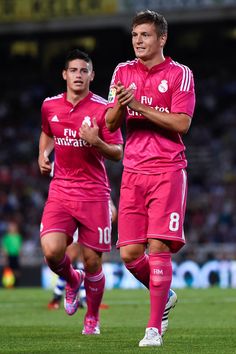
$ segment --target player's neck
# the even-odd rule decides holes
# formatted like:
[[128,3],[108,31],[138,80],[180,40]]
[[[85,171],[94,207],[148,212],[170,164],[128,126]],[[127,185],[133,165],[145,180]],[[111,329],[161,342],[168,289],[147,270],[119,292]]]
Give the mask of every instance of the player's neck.
[[165,58],[163,54],[157,56],[156,57],[145,60],[140,59],[141,63],[147,67],[149,69],[150,69],[155,66],[159,64],[160,64],[165,61]]
[[89,92],[89,90],[87,91],[88,90],[81,92],[72,92],[68,91],[67,94],[67,101],[71,103],[74,107],[77,104],[87,96]]

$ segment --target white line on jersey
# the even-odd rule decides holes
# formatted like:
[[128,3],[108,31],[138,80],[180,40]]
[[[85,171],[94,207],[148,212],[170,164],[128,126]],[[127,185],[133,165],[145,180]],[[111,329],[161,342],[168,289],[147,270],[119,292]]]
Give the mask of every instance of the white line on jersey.
[[107,100],[106,100],[103,98],[97,95],[93,94],[92,98],[91,96],[91,101],[92,101],[105,105],[107,104]]
[[116,73],[120,67],[124,67],[130,65],[132,66],[133,65],[136,63],[137,63],[138,59],[133,59],[135,60],[123,62],[117,65],[117,66],[114,71],[111,81],[111,82],[110,86],[111,85],[113,84],[115,79]]
[[55,99],[59,99],[63,97],[63,93],[62,93],[60,94],[59,94],[55,96],[52,97],[48,97],[43,101],[47,101]]
[[181,68],[183,72],[183,75],[181,84],[180,91],[189,91],[190,87],[191,79],[191,73],[190,69],[186,66],[178,63],[179,62],[172,61],[172,65],[173,64]]

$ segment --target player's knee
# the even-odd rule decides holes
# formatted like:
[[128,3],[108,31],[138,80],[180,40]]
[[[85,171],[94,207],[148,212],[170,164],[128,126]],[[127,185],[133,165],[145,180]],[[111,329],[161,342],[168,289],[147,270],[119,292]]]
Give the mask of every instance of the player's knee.
[[50,250],[51,251],[45,252],[45,254],[44,255],[47,261],[51,263],[56,263],[60,261],[61,261],[64,256],[64,254],[59,252],[54,252]]
[[120,254],[121,258],[125,264],[128,263],[135,261],[137,259],[144,254],[144,249],[139,247],[132,247],[134,248],[128,247],[122,247],[120,250]]
[[55,247],[52,245],[44,245],[43,248],[43,253],[47,261],[52,262],[57,262],[61,260],[64,256],[64,250],[61,250],[56,247]]
[[60,237],[60,238],[56,235],[51,234],[49,235],[45,235],[45,236],[41,238],[41,244],[43,253],[47,261],[52,262],[56,262],[60,261],[64,257],[67,245],[66,238],[65,236],[64,238]]
[[101,259],[99,257],[93,256],[88,257],[84,258],[84,267],[85,271],[89,272],[90,273],[94,273],[98,271],[101,267],[102,266]]
[[134,255],[128,254],[125,254],[121,255],[121,258],[124,263],[127,264],[137,259],[137,257],[132,256]]

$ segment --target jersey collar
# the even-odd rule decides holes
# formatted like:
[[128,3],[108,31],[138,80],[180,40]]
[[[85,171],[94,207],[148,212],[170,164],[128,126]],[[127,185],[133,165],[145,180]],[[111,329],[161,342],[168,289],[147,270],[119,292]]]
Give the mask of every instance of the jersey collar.
[[151,68],[150,69],[146,66],[139,60],[137,60],[137,64],[139,69],[146,72],[152,73],[156,72],[161,71],[169,65],[171,61],[171,58],[169,57],[165,57],[165,60],[161,63],[156,65]]
[[93,94],[90,90],[89,93],[86,95],[88,96],[86,96],[74,106],[73,105],[72,103],[67,100],[67,93],[65,92],[64,91],[63,96],[65,104],[69,105],[70,107],[74,107],[74,108],[90,100],[90,99]]

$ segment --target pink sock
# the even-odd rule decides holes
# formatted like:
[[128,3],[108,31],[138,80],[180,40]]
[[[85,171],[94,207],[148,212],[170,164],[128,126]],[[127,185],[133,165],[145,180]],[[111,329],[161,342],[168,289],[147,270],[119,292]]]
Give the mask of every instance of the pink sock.
[[149,258],[149,257],[146,253],[135,260],[131,262],[125,264],[126,268],[133,274],[135,278],[139,280],[142,284],[148,288],[149,288],[150,273]]
[[51,270],[58,275],[63,278],[64,278],[71,288],[73,288],[77,286],[78,284],[78,274],[73,268],[70,259],[66,254],[65,257],[57,264],[55,264],[46,260],[46,262]]
[[101,268],[100,270],[93,274],[86,272],[84,283],[85,288],[86,292],[87,307],[87,311],[86,316],[92,316],[96,318],[97,319],[99,319],[99,309],[102,299],[104,291],[105,285],[105,277],[103,272]]
[[159,333],[161,334],[161,324],[164,311],[167,300],[172,278],[172,271],[171,254],[168,252],[163,252],[161,253],[155,253],[149,254],[150,274],[150,316],[147,327],[153,327],[158,328]]

